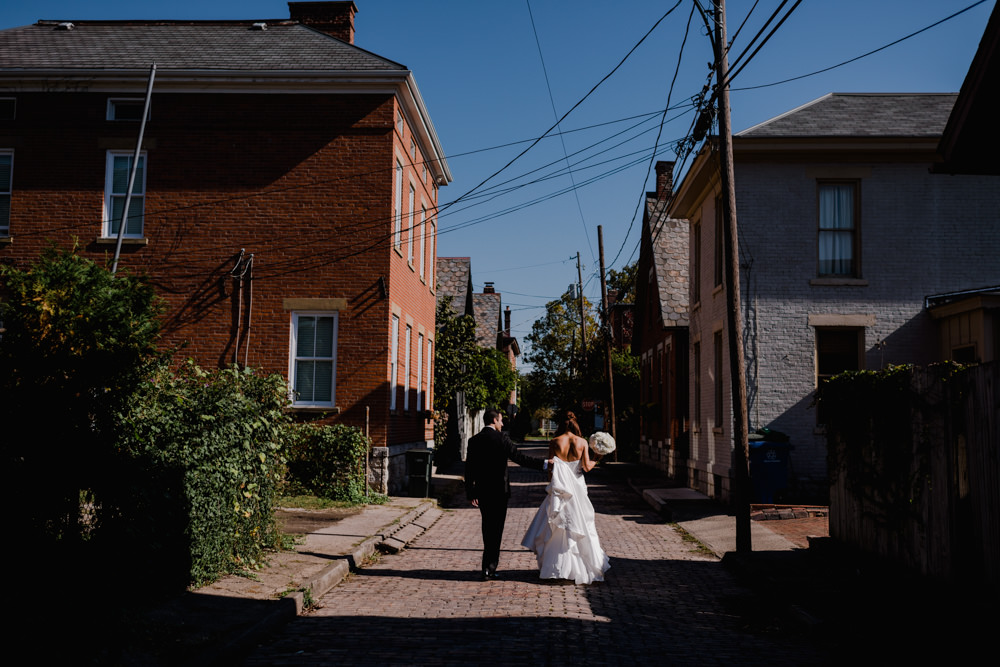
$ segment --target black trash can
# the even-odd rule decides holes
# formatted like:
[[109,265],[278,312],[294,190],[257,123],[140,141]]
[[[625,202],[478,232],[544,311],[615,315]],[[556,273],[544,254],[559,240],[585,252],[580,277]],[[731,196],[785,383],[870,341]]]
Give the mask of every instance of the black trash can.
[[749,444],[750,456],[750,470],[753,492],[753,503],[773,503],[775,495],[788,487],[790,451],[792,446],[787,442],[777,442],[765,440],[751,440]]
[[408,482],[408,495],[412,497],[426,497],[430,496],[433,450],[426,448],[417,448],[406,451],[406,458]]

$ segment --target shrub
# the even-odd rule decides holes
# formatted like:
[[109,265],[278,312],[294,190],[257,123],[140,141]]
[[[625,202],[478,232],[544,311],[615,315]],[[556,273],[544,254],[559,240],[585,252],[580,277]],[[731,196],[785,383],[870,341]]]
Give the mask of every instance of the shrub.
[[[201,585],[223,574],[261,565],[265,549],[279,545],[273,510],[284,467],[284,451],[290,427],[283,410],[287,402],[287,388],[281,376],[261,376],[250,370],[227,369],[208,373],[189,362],[174,374],[164,370],[139,390],[129,411],[121,417],[125,435],[121,443],[122,452],[131,463],[135,476],[121,500],[161,520],[158,527],[155,521],[125,522],[134,538],[147,539],[173,553],[173,541],[181,536],[188,549],[190,581]],[[123,503],[111,503],[112,511]]]
[[340,424],[329,426],[317,426],[309,424],[296,425],[289,452],[288,469],[288,492],[292,494],[306,493],[329,499],[353,502],[365,502],[366,496],[365,461],[371,445],[360,429]]

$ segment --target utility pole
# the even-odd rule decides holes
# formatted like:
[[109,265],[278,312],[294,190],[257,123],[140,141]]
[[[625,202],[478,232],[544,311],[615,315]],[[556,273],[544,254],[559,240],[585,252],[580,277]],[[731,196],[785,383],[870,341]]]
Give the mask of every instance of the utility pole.
[[602,298],[602,310],[603,322],[606,333],[606,371],[609,389],[609,427],[608,432],[617,441],[616,431],[615,402],[612,357],[612,333],[610,329],[610,315],[605,270],[605,261],[602,226],[598,225],[597,229],[598,233]]
[[721,182],[725,261],[727,269],[725,278],[728,307],[727,319],[732,397],[734,453],[736,536],[736,549],[739,554],[752,552],[750,528],[750,484],[748,462],[748,432],[747,399],[740,299],[740,278],[737,247],[738,241],[732,141],[729,99],[727,36],[726,31],[725,0],[713,0],[715,11],[715,60],[719,110],[720,176]]
[[581,343],[580,347],[581,351],[582,369],[584,372],[587,367],[587,359],[586,340],[585,327],[586,329],[585,317],[584,300],[582,288],[582,273],[580,259],[580,254],[578,251],[576,255],[578,274],[578,286],[579,306],[581,321]]

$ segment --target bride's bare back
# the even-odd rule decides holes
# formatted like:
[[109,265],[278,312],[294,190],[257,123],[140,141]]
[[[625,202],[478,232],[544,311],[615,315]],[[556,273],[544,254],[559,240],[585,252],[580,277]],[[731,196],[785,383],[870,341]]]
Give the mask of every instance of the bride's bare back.
[[596,465],[596,461],[592,461],[589,456],[589,448],[585,439],[567,432],[555,437],[550,441],[549,450],[549,458],[556,457],[568,462],[581,460],[581,469],[585,472],[590,471]]

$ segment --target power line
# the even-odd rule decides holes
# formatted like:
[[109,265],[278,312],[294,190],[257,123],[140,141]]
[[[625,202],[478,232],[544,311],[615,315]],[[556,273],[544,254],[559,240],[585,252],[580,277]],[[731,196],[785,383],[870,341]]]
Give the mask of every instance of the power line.
[[661,120],[660,126],[645,177],[642,182],[643,192],[635,209],[621,246],[612,261],[607,266],[614,266],[623,251],[635,222],[640,207],[644,205],[645,199],[645,186],[654,165],[664,122],[676,82],[688,36],[695,7],[692,6],[685,28],[684,36],[680,47],[674,73],[668,91],[667,99]]
[[830,71],[865,58],[907,40],[942,24],[982,4],[988,0],[980,0],[936,22],[887,44],[873,50],[837,64],[805,74],[766,84],[730,89],[734,91],[742,91],[753,90],[780,85]]
[[[583,228],[589,249],[593,258],[594,252],[579,197],[579,192],[575,187],[575,182],[572,170],[570,166],[564,137],[560,134],[560,139],[567,167],[567,173],[574,188],[574,195],[578,211],[580,221]],[[558,116],[550,83],[546,68],[538,34],[531,9],[530,0],[526,0],[530,21],[536,44],[554,118]]]

